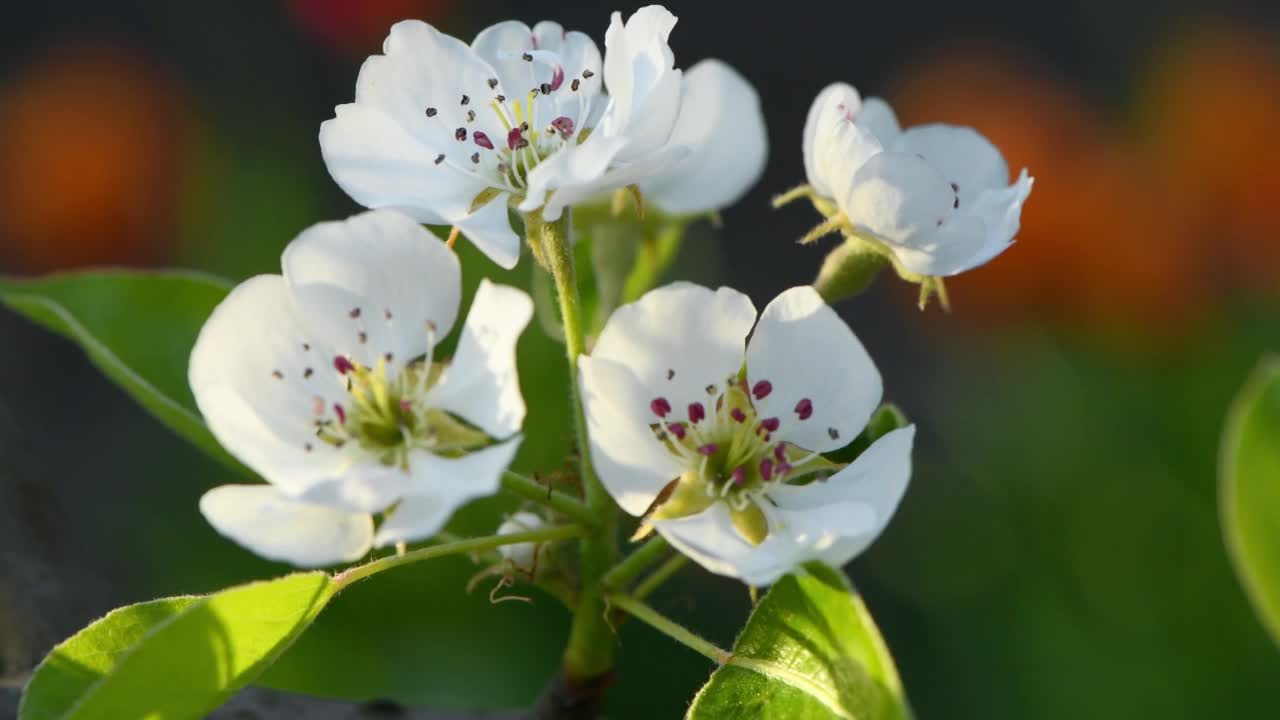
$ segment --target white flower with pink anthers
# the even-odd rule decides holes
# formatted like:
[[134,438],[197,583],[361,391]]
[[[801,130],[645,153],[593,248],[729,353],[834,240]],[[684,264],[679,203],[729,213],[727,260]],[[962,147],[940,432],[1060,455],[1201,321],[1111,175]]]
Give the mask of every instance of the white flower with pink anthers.
[[[200,510],[218,531],[264,557],[301,566],[321,566],[358,559],[372,548],[430,537],[466,502],[495,492],[520,443],[525,409],[515,367],[515,343],[532,316],[532,302],[523,291],[483,281],[475,296],[451,363],[435,358],[436,345],[453,328],[461,298],[461,271],[455,254],[412,219],[392,210],[377,210],[344,221],[320,223],[303,232],[283,253],[283,275],[262,275],[241,283],[220,303],[202,329],[191,356],[189,378],[194,397],[212,433],[224,447],[270,484],[220,486],[203,495]],[[374,514],[383,515],[375,530]]]
[[951,276],[986,263],[1011,245],[1019,229],[1021,208],[1031,191],[1033,181],[1024,168],[1014,183],[1009,183],[1009,169],[999,150],[973,128],[936,123],[901,129],[892,108],[881,98],[862,99],[853,87],[838,82],[825,88],[816,98],[808,114],[802,145],[809,190],[816,206],[834,222],[829,229],[843,229],[890,258],[903,277],[929,278]]
[[521,243],[509,224],[508,206],[554,221],[568,207],[630,185],[654,194],[658,205],[676,212],[715,210],[737,198],[759,175],[765,156],[763,121],[753,89],[724,63],[705,61],[685,75],[676,66],[667,38],[677,19],[660,5],[639,9],[624,23],[616,12],[606,34],[604,58],[590,37],[546,21],[530,27],[512,20],[483,30],[470,46],[420,21],[402,21],[392,28],[381,55],[370,56],[359,73],[355,102],[336,108],[336,117],[322,124],[319,141],[330,173],[350,196],[367,207],[395,207],[424,223],[454,225],[501,267],[515,266]]
[[863,429],[881,400],[881,379],[858,339],[811,287],[797,287],[780,294],[759,316],[749,298],[736,291],[675,282],[615,311],[590,356],[580,359],[582,391],[593,461],[603,484],[623,509],[646,520],[671,543],[709,570],[757,585],[768,584],[803,562],[815,559],[842,565],[867,547],[887,524],[908,483],[914,426],[884,434],[847,467],[836,465],[820,455],[847,446]]

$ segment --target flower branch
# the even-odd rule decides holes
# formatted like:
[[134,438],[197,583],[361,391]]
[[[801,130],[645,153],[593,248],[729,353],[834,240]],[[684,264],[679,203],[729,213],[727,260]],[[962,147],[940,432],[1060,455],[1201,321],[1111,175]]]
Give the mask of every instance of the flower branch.
[[578,499],[549,487],[535,480],[507,470],[501,478],[502,488],[511,493],[550,508],[583,525],[592,526],[597,522],[597,517],[589,511],[586,505]]
[[529,531],[473,538],[417,549],[404,554],[386,557],[346,570],[335,575],[332,581],[340,590],[360,580],[393,568],[455,554],[483,552],[507,545],[522,543],[541,543],[583,537],[588,529],[580,525],[561,525]]

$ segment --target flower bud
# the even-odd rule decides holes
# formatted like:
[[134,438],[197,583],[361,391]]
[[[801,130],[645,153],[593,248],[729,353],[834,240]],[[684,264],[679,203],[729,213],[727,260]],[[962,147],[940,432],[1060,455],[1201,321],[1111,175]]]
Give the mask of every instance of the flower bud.
[[[533,573],[537,567],[537,557],[541,549],[538,543],[527,542],[500,546],[498,550],[504,559],[508,561],[516,568],[526,572]],[[500,526],[497,531],[497,535],[507,535],[541,529],[546,526],[545,520],[539,515],[529,512],[516,512],[509,516]]]

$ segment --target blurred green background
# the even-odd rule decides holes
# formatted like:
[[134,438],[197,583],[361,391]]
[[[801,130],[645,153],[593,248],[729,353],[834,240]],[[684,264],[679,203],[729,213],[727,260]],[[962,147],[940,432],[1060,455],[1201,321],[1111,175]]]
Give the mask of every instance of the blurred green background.
[[[816,222],[808,208],[768,209],[768,197],[803,180],[799,136],[810,100],[828,81],[845,80],[894,102],[904,122],[948,121],[975,126],[1037,178],[1018,244],[989,265],[950,284],[954,313],[915,310],[911,289],[883,277],[871,293],[840,306],[883,370],[888,396],[921,425],[916,473],[900,513],[881,541],[850,567],[899,663],[909,695],[921,718],[1267,718],[1280,716],[1280,656],[1252,615],[1227,563],[1216,518],[1216,449],[1226,405],[1260,355],[1280,346],[1280,8],[1274,3],[959,3],[927,0],[898,4],[669,4],[681,19],[671,40],[680,65],[718,56],[740,69],[760,90],[773,146],[766,176],[715,232],[699,225],[674,276],[732,283],[763,305],[779,290],[811,280],[824,251],[792,242]],[[357,210],[329,179],[315,141],[319,124],[351,97],[359,65],[398,18],[420,17],[464,38],[500,18],[554,19],[603,39],[606,9],[570,0],[549,5],[439,0],[268,0],[219,3],[91,2],[10,3],[0,27],[0,272],[21,275],[100,265],[195,267],[236,279],[277,270],[280,250],[304,226]],[[116,602],[202,591],[283,572],[219,538],[199,517],[195,500],[228,473],[166,432],[90,368],[77,348],[0,309],[0,402],[16,420],[59,506],[57,533],[111,586]],[[266,679],[275,686],[353,698],[387,697],[440,708],[527,705],[554,669],[568,619],[550,600],[489,605],[486,586],[466,596],[467,562],[451,560],[379,576],[343,595]],[[676,718],[710,670],[701,658],[631,622],[621,632],[621,676],[609,699],[611,718]],[[562,390],[560,349],[534,324],[519,349],[531,414],[521,468],[554,472],[570,445]],[[746,591],[733,583],[688,570],[654,602],[726,645],[746,615]],[[527,284],[532,263],[503,274],[467,246],[462,256],[471,288],[482,274]],[[467,509],[456,529],[486,533],[511,503],[491,499]]]

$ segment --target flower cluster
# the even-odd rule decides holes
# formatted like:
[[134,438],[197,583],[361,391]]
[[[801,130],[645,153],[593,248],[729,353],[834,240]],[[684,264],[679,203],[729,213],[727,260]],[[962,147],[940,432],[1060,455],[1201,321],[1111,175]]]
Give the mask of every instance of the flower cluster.
[[[303,232],[284,252],[282,274],[256,277],[238,286],[210,316],[191,355],[190,384],[200,409],[217,439],[269,484],[220,486],[203,496],[200,509],[217,530],[265,557],[309,567],[352,561],[377,548],[435,535],[462,503],[497,491],[520,443],[524,413],[514,349],[534,310],[528,294],[484,281],[476,292],[451,361],[435,352],[454,325],[462,297],[459,258],[422,223],[453,226],[502,268],[514,267],[522,250],[511,209],[531,228],[624,189],[669,215],[697,215],[729,206],[757,181],[768,150],[759,99],[750,84],[723,62],[707,59],[682,72],[667,42],[677,18],[655,5],[624,20],[614,12],[601,53],[589,36],[551,23],[504,22],[482,31],[469,46],[419,21],[402,21],[360,71],[354,100],[321,126],[320,147],[332,177],[353,199],[373,210],[341,222],[322,223]],[[864,433],[882,398],[881,377],[864,347],[813,286],[787,289],[761,312],[739,291],[674,282],[614,311],[588,356],[569,346],[586,425],[584,460],[622,510],[640,518],[636,538],[653,532],[710,571],[762,586],[812,559],[842,565],[866,548],[887,525],[909,483],[914,426]],[[827,219],[817,232],[840,231],[863,254],[891,262],[903,277],[925,285],[988,261],[1012,243],[1031,182],[1025,171],[1011,186],[1001,154],[973,130],[937,124],[901,130],[889,105],[837,83],[821,91],[809,114],[801,143],[809,184],[787,197],[807,196]],[[499,552],[505,563],[534,577],[542,545],[515,541]],[[545,528],[557,505],[547,500],[549,514],[516,511],[499,530],[499,536]],[[831,458],[861,436],[865,447],[848,463]]]

